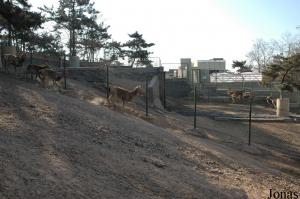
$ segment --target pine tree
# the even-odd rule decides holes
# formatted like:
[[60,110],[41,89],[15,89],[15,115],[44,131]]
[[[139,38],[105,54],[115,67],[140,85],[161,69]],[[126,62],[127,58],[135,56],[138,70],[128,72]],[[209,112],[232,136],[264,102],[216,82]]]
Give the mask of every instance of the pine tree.
[[239,73],[250,72],[252,71],[252,67],[251,66],[247,66],[246,63],[246,61],[239,61],[235,60],[237,61],[233,61],[232,67],[234,68],[238,68],[237,72]]
[[263,73],[263,83],[266,85],[273,83],[275,83],[279,84],[279,88],[282,92],[284,90],[292,92],[294,91],[294,89],[300,90],[300,54],[294,54],[288,57],[278,56],[276,56],[275,59],[272,64],[267,65],[266,69]]
[[70,56],[77,56],[77,51],[79,43],[79,36],[84,28],[86,27],[89,22],[93,21],[93,17],[99,12],[94,9],[94,3],[89,0],[59,0],[59,6],[55,11],[53,7],[50,8],[46,6],[41,10],[48,14],[48,20],[55,22],[54,30],[59,32],[62,31],[67,31],[69,36],[68,46],[69,48],[69,52]]
[[145,43],[147,42],[143,39],[143,35],[138,33],[136,30],[136,32],[132,34],[128,34],[131,39],[124,44],[124,47],[126,47],[129,49],[125,50],[125,53],[128,58],[129,64],[130,62],[131,67],[133,67],[133,65],[140,66],[152,66],[152,62],[149,58],[149,55],[152,53],[148,51],[148,47],[149,48],[155,45],[154,43]]
[[119,59],[122,59],[122,61],[125,57],[125,53],[123,49],[123,45],[119,42],[115,41],[112,41],[108,43],[105,50],[105,56],[110,64],[119,64]]
[[86,23],[86,28],[82,31],[80,41],[81,46],[82,44],[83,52],[83,56],[84,58],[85,56],[88,61],[95,61],[95,54],[98,50],[99,51],[107,46],[107,42],[111,37],[111,36],[108,32],[108,30],[109,26],[105,26],[103,22],[99,23],[99,25],[96,21],[96,18],[95,18]]
[[1,0],[0,3],[0,18],[2,23],[0,24],[2,33],[2,30],[6,31],[7,36],[9,45],[11,45],[14,38],[17,45],[19,40],[22,42],[20,43],[24,42],[23,39],[25,33],[31,31],[32,31],[40,27],[43,22],[43,19],[40,13],[30,11],[31,5],[28,4],[27,0],[6,0],[8,1]]

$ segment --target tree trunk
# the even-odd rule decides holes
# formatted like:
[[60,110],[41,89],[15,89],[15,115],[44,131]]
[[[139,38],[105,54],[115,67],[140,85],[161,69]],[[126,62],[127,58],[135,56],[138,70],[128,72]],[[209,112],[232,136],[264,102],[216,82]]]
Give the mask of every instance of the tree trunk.
[[72,56],[76,56],[76,44],[75,40],[76,42],[75,34],[76,34],[74,25],[76,16],[75,9],[75,0],[72,3],[72,12],[71,10],[72,14],[71,22],[72,32],[72,38],[71,36],[72,40]]
[[9,46],[12,46],[12,30],[10,26],[9,25],[8,32],[8,42]]
[[0,45],[0,68],[1,70],[3,68],[2,63],[2,59],[1,61],[2,55],[2,50]]
[[135,62],[135,58],[134,58],[131,64],[132,69]]
[[69,60],[71,58],[72,54],[72,46],[71,48],[72,44],[72,31],[70,26],[69,33],[69,38],[70,36],[69,41]]

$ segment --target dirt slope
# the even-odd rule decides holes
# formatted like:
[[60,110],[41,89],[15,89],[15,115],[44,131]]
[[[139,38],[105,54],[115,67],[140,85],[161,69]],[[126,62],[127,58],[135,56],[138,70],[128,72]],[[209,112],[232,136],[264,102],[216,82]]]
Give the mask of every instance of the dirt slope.
[[[139,111],[121,112],[111,110],[105,106],[100,93],[96,90],[88,89],[83,85],[75,92],[64,92],[64,94],[41,88],[37,85],[9,78],[0,74],[0,198],[123,198],[266,198],[271,188],[276,189],[300,191],[299,178],[299,169],[292,174],[260,162],[260,158],[265,158],[273,154],[268,153],[260,156],[261,149],[242,147],[240,142],[233,139],[229,144],[217,139],[219,132],[224,129],[229,130],[224,138],[229,137],[231,126],[220,126],[203,117],[199,121],[209,125],[209,130],[194,133],[188,129],[189,125],[185,118],[171,113],[160,115],[152,114],[148,122],[135,116],[141,116]],[[235,134],[244,126],[236,127]],[[77,85],[76,81],[69,85]]]
[[183,157],[179,150],[189,146],[170,135],[163,129],[131,116],[114,112],[104,107],[92,105],[84,101],[59,94],[22,81],[12,79],[1,75],[0,84],[0,198],[215,198],[219,196],[223,198],[241,198],[246,197],[242,190],[228,189],[211,184],[207,181],[206,176],[194,172],[192,162]]

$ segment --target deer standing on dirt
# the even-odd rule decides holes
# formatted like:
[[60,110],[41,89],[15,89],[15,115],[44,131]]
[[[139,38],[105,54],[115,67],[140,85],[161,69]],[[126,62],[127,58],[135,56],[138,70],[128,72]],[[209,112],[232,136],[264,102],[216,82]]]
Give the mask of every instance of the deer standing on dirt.
[[276,99],[272,99],[272,96],[267,96],[266,99],[267,103],[273,107],[274,108],[276,108]]
[[236,103],[237,101],[241,101],[243,96],[243,91],[236,91],[229,89],[227,94],[231,97],[232,101],[232,103]]
[[31,74],[31,78],[32,78],[32,74],[33,74],[37,77],[35,78],[39,77],[41,72],[40,71],[44,69],[49,68],[49,65],[45,64],[38,65],[36,64],[29,64],[27,67],[26,72],[27,74]]
[[251,98],[253,99],[254,98],[254,94],[251,92],[239,91],[235,91],[231,89],[228,90],[228,95],[231,97],[232,101],[232,103],[241,102],[243,100],[251,99]]
[[56,83],[62,80],[63,78],[63,74],[62,72],[54,71],[56,70],[45,68],[47,69],[41,69],[39,73],[39,77],[44,86],[45,86],[45,85],[49,80],[53,82],[53,85],[56,85],[57,87],[61,87]]
[[4,68],[5,72],[7,72],[8,74],[9,70],[8,72],[8,67],[9,65],[13,65],[15,70],[15,73],[16,75],[17,67],[22,67],[24,62],[26,59],[26,53],[22,53],[21,55],[17,56],[10,54],[4,54],[3,56]]
[[128,90],[124,88],[116,86],[110,86],[109,89],[109,95],[108,102],[110,103],[114,101],[121,100],[123,104],[123,109],[126,101],[127,102],[128,102],[132,100],[135,96],[139,95],[143,95],[143,91],[141,87],[142,86],[137,86],[133,89],[132,90]]

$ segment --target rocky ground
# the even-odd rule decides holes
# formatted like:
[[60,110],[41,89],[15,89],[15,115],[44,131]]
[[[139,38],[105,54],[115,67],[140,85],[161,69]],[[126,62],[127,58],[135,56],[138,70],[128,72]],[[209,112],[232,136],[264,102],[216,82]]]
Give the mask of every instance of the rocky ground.
[[247,146],[247,124],[240,122],[218,122],[206,117],[198,117],[198,130],[192,130],[192,118],[171,112],[164,113],[151,109],[149,118],[144,116],[143,107],[139,106],[140,99],[124,108],[120,107],[116,109],[107,107],[106,101],[98,90],[85,87],[77,82],[70,82],[68,91],[59,92],[52,89],[45,89],[34,83],[19,80],[0,74],[0,198],[131,198],[267,198],[270,190],[300,192],[300,125],[295,123],[278,123],[274,124],[264,123],[254,124],[253,141],[252,146]]

